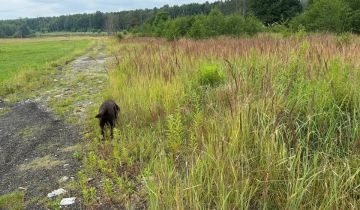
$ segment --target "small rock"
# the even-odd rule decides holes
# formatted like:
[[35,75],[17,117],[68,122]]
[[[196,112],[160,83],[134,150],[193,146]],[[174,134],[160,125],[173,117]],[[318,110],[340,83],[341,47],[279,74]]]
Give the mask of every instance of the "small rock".
[[84,112],[86,110],[84,108],[80,108],[75,111],[77,112]]
[[74,204],[76,199],[76,197],[73,197],[69,198],[63,198],[60,203],[61,206],[65,206]]
[[59,181],[60,183],[67,182],[69,179],[69,177],[67,176],[63,176]]
[[62,66],[58,66],[57,65],[56,70],[61,71],[63,70],[63,67]]
[[62,188],[55,190],[50,193],[47,194],[48,199],[49,198],[52,198],[59,195],[66,193],[67,191]]
[[18,188],[18,189],[23,191],[27,190],[27,188],[21,187]]

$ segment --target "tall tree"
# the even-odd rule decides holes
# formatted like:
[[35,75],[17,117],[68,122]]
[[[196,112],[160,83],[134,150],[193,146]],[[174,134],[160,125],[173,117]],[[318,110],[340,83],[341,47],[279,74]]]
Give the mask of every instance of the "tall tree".
[[342,32],[351,31],[352,19],[352,11],[348,4],[343,0],[330,0],[332,1],[324,0],[316,0],[311,4],[303,14],[297,17],[292,21],[295,29],[298,24],[304,26],[307,31],[323,31],[327,32],[327,31],[340,33]]
[[103,13],[99,11],[97,11],[94,15],[94,21],[92,21],[94,24],[94,28],[98,29],[102,29],[104,28],[103,25],[104,27],[105,18]]
[[27,23],[24,23],[20,25],[15,34],[15,36],[22,38],[26,37],[26,36],[30,35],[30,31],[29,27],[25,24]]
[[273,24],[271,23],[286,21],[290,19],[298,14],[302,12],[302,6],[299,0],[252,0],[250,6],[253,13],[265,23],[268,24]]

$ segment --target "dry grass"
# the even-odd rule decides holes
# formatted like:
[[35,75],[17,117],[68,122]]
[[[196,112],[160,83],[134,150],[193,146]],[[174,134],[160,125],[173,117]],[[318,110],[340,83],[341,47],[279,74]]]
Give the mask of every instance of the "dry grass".
[[[168,42],[160,39],[144,38],[125,39],[118,44],[114,42],[110,51],[117,58],[110,76],[108,91],[104,98],[114,98],[122,107],[121,122],[115,138],[112,142],[94,139],[91,144],[91,151],[84,160],[85,168],[81,176],[84,181],[86,176],[95,177],[107,184],[95,186],[82,185],[85,194],[93,193],[104,196],[109,203],[122,205],[127,208],[176,209],[354,209],[360,208],[359,156],[354,147],[359,138],[360,100],[359,38],[355,36],[345,43],[334,36],[318,35],[280,39],[265,34],[255,38],[244,38],[240,39],[224,38],[199,41],[183,40]],[[220,80],[225,73],[225,82],[211,83],[216,85],[206,86],[206,81]],[[96,205],[97,201],[94,197],[89,204]]]
[[64,161],[58,160],[54,158],[49,155],[46,155],[46,156],[32,160],[31,162],[27,164],[23,164],[19,166],[19,168],[21,171],[30,170],[35,170],[41,168],[50,169],[54,167],[65,163]]

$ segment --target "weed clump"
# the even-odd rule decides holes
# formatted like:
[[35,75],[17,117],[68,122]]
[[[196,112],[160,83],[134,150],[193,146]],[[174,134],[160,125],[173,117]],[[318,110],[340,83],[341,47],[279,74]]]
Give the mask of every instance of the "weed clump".
[[201,65],[199,70],[198,73],[198,79],[197,77],[198,82],[201,86],[205,86],[216,87],[224,83],[225,81],[225,75],[223,71],[219,68],[219,65],[215,64],[204,64],[202,65]]
[[339,35],[336,39],[337,44],[341,46],[342,45],[348,45],[351,41],[351,34],[349,33],[343,33]]
[[117,32],[116,37],[118,40],[119,41],[120,41],[124,38],[124,34],[121,32]]
[[0,209],[23,209],[24,207],[24,192],[20,191],[16,191],[11,193],[2,195],[0,197]]

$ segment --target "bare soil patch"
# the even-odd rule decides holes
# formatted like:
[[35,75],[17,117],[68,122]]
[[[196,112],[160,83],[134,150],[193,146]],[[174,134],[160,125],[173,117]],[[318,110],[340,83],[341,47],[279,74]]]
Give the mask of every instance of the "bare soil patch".
[[[104,67],[107,57],[104,51],[106,46],[102,42],[82,56],[62,67],[57,67],[57,73],[48,76],[53,77],[54,83],[51,87],[46,87],[38,90],[28,99],[16,104],[10,104],[0,100],[0,196],[10,193],[19,189],[25,190],[25,203],[27,202],[29,209],[37,209],[46,208],[37,202],[29,201],[35,198],[46,198],[46,194],[65,185],[57,180],[65,176],[74,178],[82,163],[74,157],[74,152],[78,151],[81,138],[81,121],[85,119],[88,109],[94,102],[96,95],[100,92],[107,77]],[[68,123],[68,118],[73,118],[77,121],[76,125]],[[68,195],[74,197],[76,193],[69,188]],[[79,203],[72,208],[80,208]]]

